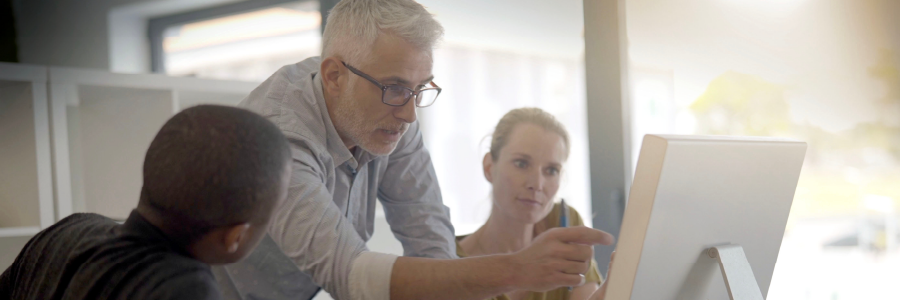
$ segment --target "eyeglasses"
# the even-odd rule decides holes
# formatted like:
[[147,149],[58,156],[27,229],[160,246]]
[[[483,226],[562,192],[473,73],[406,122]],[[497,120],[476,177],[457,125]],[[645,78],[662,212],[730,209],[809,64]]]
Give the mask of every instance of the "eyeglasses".
[[405,106],[411,98],[415,95],[415,105],[418,107],[426,107],[432,105],[436,100],[442,89],[436,85],[433,81],[429,82],[430,87],[420,89],[416,91],[400,85],[384,85],[379,82],[370,76],[358,70],[344,62],[342,62],[344,66],[348,68],[353,73],[369,81],[379,87],[382,91],[382,103],[392,106]]

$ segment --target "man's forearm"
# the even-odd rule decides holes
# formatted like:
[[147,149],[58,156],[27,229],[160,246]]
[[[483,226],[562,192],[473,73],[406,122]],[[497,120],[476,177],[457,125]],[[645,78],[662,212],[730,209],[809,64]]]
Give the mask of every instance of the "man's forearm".
[[528,247],[512,254],[493,255],[451,260],[440,260],[423,258],[401,257],[396,259],[391,266],[390,291],[390,299],[485,299],[519,289],[534,291],[546,291],[563,286],[576,286],[584,283],[584,274],[589,271],[593,252],[591,245],[597,244],[610,245],[614,238],[609,234],[595,229],[580,226],[576,227],[550,229],[537,237]]
[[391,278],[390,291],[391,299],[395,300],[416,299],[446,299],[450,300],[463,299],[485,299],[511,291],[515,289],[513,285],[515,271],[509,269],[508,256],[502,255],[493,255],[450,260],[443,260],[423,258],[405,257],[398,258],[394,264]]

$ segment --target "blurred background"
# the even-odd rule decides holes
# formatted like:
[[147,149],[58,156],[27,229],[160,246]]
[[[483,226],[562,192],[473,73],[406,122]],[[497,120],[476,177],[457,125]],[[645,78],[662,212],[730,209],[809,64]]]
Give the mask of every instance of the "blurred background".
[[690,0],[681,1],[627,0],[626,7],[631,115],[632,157],[636,159],[643,134],[654,133],[781,136],[807,141],[809,146],[776,267],[768,299],[899,299],[900,292],[894,284],[900,280],[900,249],[897,214],[900,203],[900,17],[900,1],[810,1],[806,0],[726,1]]
[[[434,106],[419,110],[425,137],[457,234],[471,233],[486,220],[490,209],[489,186],[481,175],[481,163],[494,125],[507,110],[522,106],[538,106],[557,116],[571,133],[572,147],[559,196],[576,208],[590,225],[616,233],[644,133],[779,136],[807,141],[809,147],[767,299],[900,299],[900,224],[900,0],[601,0],[612,11],[586,11],[581,0],[420,0],[445,28],[446,36],[434,54],[435,82],[445,89]],[[198,103],[234,104],[280,67],[320,53],[322,23],[334,0],[81,0],[0,0],[2,41],[0,79],[0,268],[5,268],[31,234],[71,212],[92,211],[114,216],[122,214],[137,201],[142,155],[153,134],[171,113]],[[399,247],[380,218],[370,248],[397,253]],[[601,262],[610,249],[597,250]],[[123,96],[137,100],[122,104]]]

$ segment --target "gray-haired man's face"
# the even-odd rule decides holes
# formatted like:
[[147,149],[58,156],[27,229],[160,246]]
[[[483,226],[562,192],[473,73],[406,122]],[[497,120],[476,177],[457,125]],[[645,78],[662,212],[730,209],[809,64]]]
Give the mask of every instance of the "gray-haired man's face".
[[[416,120],[415,102],[413,98],[403,106],[390,106],[382,102],[382,90],[371,82],[348,71],[349,79],[347,87],[336,102],[333,123],[342,137],[351,139],[355,144],[376,155],[387,155],[392,152],[410,124]],[[401,39],[392,35],[382,34],[375,42],[368,60],[358,65],[351,65],[360,71],[372,77],[383,85],[401,85],[414,90],[420,89],[432,80],[432,60],[430,51],[424,51]]]

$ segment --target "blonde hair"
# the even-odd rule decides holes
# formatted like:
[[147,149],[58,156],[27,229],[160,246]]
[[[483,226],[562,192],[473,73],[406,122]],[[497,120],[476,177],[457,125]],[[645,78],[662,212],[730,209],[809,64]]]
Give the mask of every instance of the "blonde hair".
[[423,50],[431,51],[443,35],[443,28],[421,4],[411,0],[342,0],[333,7],[328,16],[323,34],[323,46],[322,57],[339,56],[347,63],[357,65],[367,62],[372,47],[380,34],[386,33],[400,38]]
[[570,146],[568,133],[564,126],[552,115],[539,108],[531,107],[512,109],[502,117],[498,123],[491,137],[490,153],[493,160],[496,161],[500,151],[507,143],[511,132],[518,124],[525,123],[533,124],[541,127],[544,129],[555,133],[562,137],[565,147],[565,157],[568,158]]

